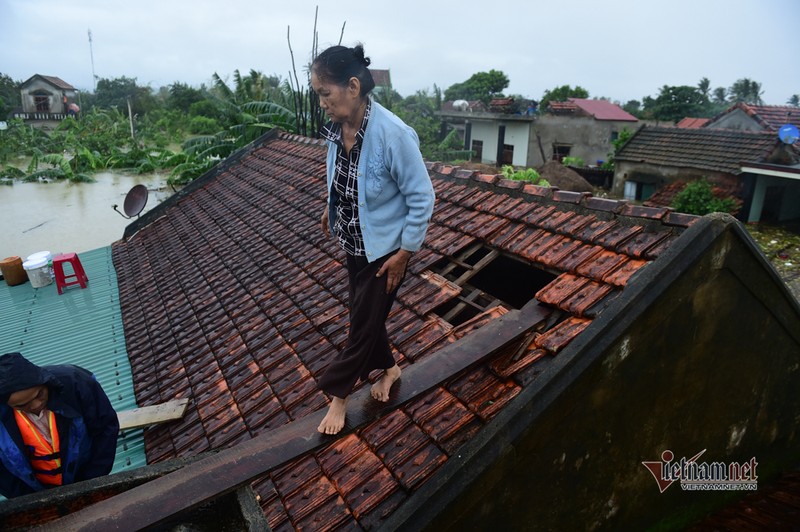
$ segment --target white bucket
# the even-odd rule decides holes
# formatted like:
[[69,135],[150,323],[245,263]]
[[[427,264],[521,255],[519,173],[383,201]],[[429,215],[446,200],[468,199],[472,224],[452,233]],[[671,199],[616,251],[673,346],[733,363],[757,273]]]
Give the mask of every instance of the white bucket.
[[28,260],[23,263],[23,269],[26,270],[28,276],[31,283],[34,288],[40,288],[48,285],[52,283],[52,279],[50,275],[50,269],[48,261],[45,257],[33,260]]
[[47,261],[48,267],[48,273],[50,277],[51,281],[55,279],[52,264],[53,254],[49,251],[42,251],[31,254],[27,257],[25,261],[38,262],[43,259]]

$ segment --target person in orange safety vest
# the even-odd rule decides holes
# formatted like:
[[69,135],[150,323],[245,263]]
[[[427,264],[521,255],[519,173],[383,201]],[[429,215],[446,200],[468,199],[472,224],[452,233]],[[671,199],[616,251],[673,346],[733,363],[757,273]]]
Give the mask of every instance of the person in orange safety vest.
[[17,352],[0,355],[0,493],[9,498],[108,474],[113,465],[119,428],[117,415],[104,391],[91,372],[73,365],[36,366]]

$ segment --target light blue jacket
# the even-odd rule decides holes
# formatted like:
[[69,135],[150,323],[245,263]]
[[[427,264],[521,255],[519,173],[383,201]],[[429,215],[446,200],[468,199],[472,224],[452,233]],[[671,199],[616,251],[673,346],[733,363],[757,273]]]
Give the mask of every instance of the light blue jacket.
[[[373,100],[372,109],[364,137],[358,168],[358,214],[368,262],[372,262],[399,248],[412,252],[420,250],[433,209],[435,197],[433,187],[419,149],[419,141],[416,132],[392,113]],[[337,145],[328,140],[327,170],[328,204],[330,229],[333,233],[338,196],[333,187],[337,150]]]

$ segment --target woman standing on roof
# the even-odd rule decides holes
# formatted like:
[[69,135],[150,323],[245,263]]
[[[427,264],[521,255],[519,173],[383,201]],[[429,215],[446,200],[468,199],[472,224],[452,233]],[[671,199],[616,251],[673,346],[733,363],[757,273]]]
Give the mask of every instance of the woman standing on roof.
[[322,390],[331,396],[332,402],[317,431],[326,434],[336,434],[344,428],[347,399],[359,378],[365,381],[372,370],[383,370],[383,376],[372,386],[371,394],[377,401],[388,402],[391,385],[400,377],[401,372],[392,355],[385,323],[398,290],[404,278],[409,257],[422,246],[434,203],[434,190],[420,152],[417,134],[396,116],[369,97],[375,84],[368,68],[370,62],[360,44],[352,48],[334,45],[317,56],[311,67],[311,85],[330,120],[320,131],[328,142],[327,175],[328,202],[321,219],[322,229],[327,236],[334,234],[345,253],[349,282],[350,331],[346,347],[330,364],[319,383]]

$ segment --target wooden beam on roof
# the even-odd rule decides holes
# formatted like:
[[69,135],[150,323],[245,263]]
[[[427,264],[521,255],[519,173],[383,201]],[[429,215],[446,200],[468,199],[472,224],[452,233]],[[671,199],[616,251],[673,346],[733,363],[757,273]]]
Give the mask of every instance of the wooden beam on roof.
[[290,461],[321,448],[415,399],[458,374],[526,338],[528,332],[547,319],[551,310],[533,301],[520,310],[513,310],[488,322],[477,330],[407,368],[391,390],[389,403],[380,403],[371,398],[368,386],[351,396],[345,427],[336,437],[319,434],[316,429],[325,414],[327,407],[305,417],[192,463],[179,470],[44,524],[39,531],[78,531],[138,530],[151,527],[237,489]]
[[188,403],[188,398],[184,398],[155,405],[123,411],[117,413],[120,427],[120,430],[126,430],[145,427],[150,425],[162,423],[175,420],[182,418],[185,413]]

